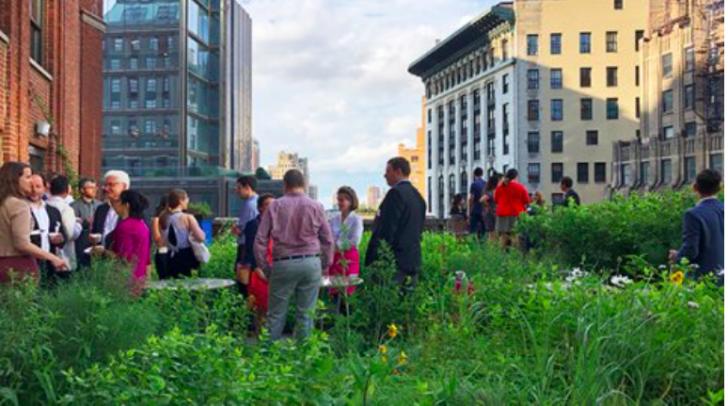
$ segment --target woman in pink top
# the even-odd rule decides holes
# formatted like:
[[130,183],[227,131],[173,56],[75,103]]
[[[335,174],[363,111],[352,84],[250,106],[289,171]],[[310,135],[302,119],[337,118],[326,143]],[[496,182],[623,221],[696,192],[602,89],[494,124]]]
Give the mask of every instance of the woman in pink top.
[[119,221],[113,233],[111,251],[117,256],[131,263],[133,267],[132,272],[132,290],[136,293],[140,293],[147,276],[147,269],[150,264],[150,231],[143,219],[143,214],[148,206],[148,201],[142,194],[133,190],[125,190],[121,195],[119,204],[114,207],[119,216]]

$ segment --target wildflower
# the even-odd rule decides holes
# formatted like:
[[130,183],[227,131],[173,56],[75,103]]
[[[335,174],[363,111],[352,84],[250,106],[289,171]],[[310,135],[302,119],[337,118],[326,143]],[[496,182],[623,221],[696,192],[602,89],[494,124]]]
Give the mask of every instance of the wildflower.
[[379,345],[378,349],[379,353],[384,354],[386,354],[388,351],[388,349],[386,345],[382,344],[383,345]]
[[634,283],[633,282],[629,277],[621,275],[615,275],[610,278],[610,283],[615,286],[620,287],[624,287],[628,284]]
[[397,364],[399,365],[403,365],[407,362],[408,358],[405,352],[403,351],[401,351],[397,359]]
[[684,273],[681,271],[676,271],[670,275],[670,281],[676,284],[676,285],[680,285],[683,283],[684,279]]
[[700,307],[698,303],[691,301],[690,300],[687,304],[689,308],[691,308],[696,309]]
[[393,339],[394,338],[398,335],[398,330],[397,326],[393,323],[388,326],[388,331],[387,333],[389,337]]

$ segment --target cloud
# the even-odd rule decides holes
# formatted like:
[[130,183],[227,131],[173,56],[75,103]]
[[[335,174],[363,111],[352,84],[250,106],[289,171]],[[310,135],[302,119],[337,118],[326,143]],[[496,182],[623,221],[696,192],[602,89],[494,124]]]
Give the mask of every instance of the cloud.
[[[313,183],[319,182],[321,199],[325,201],[339,183],[336,173],[361,183],[380,184],[382,167],[388,158],[395,155],[400,141],[412,145],[420,118],[420,99],[424,89],[420,80],[406,72],[409,64],[433,46],[436,38],[445,38],[473,16],[485,11],[495,1],[469,0],[299,0],[248,0],[243,2],[253,21],[253,117],[254,135],[261,143],[263,164],[273,163],[276,152],[285,149],[308,157]],[[361,191],[367,185],[355,186]]]

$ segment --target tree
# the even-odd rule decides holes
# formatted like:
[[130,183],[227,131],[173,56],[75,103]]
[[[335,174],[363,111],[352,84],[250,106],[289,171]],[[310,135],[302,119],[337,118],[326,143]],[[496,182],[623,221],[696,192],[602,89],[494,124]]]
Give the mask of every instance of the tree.
[[257,179],[264,180],[268,180],[272,179],[271,177],[266,170],[262,167],[258,167],[255,172],[255,176]]

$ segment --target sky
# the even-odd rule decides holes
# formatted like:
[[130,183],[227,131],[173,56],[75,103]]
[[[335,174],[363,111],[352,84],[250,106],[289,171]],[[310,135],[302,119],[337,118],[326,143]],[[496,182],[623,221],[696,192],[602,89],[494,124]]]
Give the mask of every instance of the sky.
[[[421,98],[425,90],[421,80],[407,72],[408,65],[433,47],[437,39],[443,39],[497,2],[493,0],[238,0],[251,16],[253,24],[253,136],[260,141],[262,167],[274,163],[279,150],[294,152],[309,159],[311,183],[319,187],[319,200],[329,208],[335,190],[342,185],[352,186],[364,202],[368,185],[386,187],[383,176],[387,159],[396,155],[399,142],[413,147],[421,112]],[[107,0],[107,8],[115,1]]]

